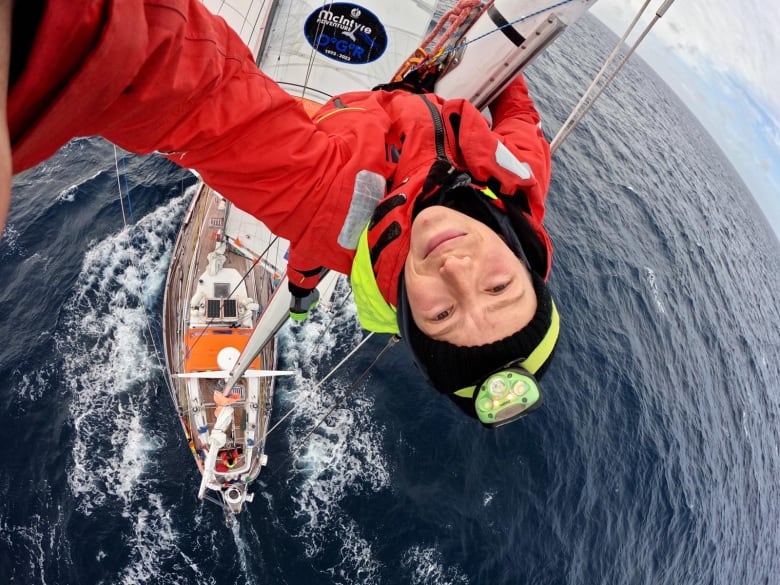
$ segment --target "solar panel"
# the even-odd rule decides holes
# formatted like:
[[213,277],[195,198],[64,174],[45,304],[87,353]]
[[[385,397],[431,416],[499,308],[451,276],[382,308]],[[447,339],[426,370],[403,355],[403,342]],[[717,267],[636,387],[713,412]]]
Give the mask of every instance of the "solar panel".
[[220,318],[220,301],[213,299],[207,299],[207,318],[211,319]]
[[237,315],[237,303],[235,299],[225,299],[223,302],[223,316],[227,318],[235,318]]

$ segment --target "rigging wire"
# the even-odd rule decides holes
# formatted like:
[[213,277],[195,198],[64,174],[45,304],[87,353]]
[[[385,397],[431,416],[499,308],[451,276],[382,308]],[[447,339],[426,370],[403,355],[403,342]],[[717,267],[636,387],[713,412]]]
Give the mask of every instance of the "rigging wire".
[[564,134],[564,130],[574,126],[573,121],[578,111],[589,98],[590,94],[592,93],[609,66],[613,63],[634,27],[652,0],[645,0],[644,4],[637,13],[622,36],[618,41],[610,54],[604,62],[600,70],[594,77],[591,83],[562,125],[553,141],[555,145],[554,149],[551,147],[553,153],[569,133]]
[[352,349],[327,375],[318,382],[307,392],[295,402],[288,412],[279,419],[266,433],[266,437],[272,432],[307,400],[312,393],[318,389],[342,367],[371,337],[375,334],[371,332],[359,342],[357,346]]
[[653,18],[630,48],[608,76],[599,89],[593,93],[608,68],[616,58],[625,41],[651,0],[646,0],[644,4],[627,29],[582,97],[556,135],[551,143],[551,153],[555,152],[578,124],[611,82],[652,28],[665,13],[668,8],[673,4],[674,0],[665,0]]
[[[262,258],[267,254],[278,239],[278,236],[274,236],[264,250],[254,261],[227,296],[226,298],[231,298],[238,289],[241,284],[248,278]],[[193,349],[206,332],[208,328],[216,319],[216,317],[212,317],[205,324],[189,348],[189,351]]]
[[[298,442],[289,454],[268,478],[270,481],[282,469],[286,468],[286,464],[291,461],[313,435],[322,425],[333,412],[340,407],[353,390],[361,383],[376,365],[384,356],[400,339],[398,336],[392,335],[388,342],[380,351],[369,366],[361,373],[330,408],[320,417],[316,423],[309,431],[303,439]],[[312,391],[318,388],[370,338],[374,335],[370,332],[350,354],[346,357],[324,378],[312,388]],[[294,410],[303,402],[301,398],[289,412],[268,431],[266,437]]]
[[117,182],[117,188],[119,196],[119,200],[122,213],[123,223],[124,226],[127,227],[127,218],[125,213],[124,200],[122,195],[121,176],[119,168],[119,161],[118,157],[117,148],[115,144],[114,146],[115,171]]
[[[313,71],[316,55],[316,51],[312,42],[308,60],[305,78],[304,79],[303,90],[301,94],[301,98],[305,98],[306,92],[309,88],[309,83],[312,71]],[[325,25],[324,22],[318,22],[316,33],[314,37],[315,41],[319,39]],[[334,2],[331,0],[324,0],[322,4],[323,7],[328,6],[332,6]]]
[[[593,92],[604,77],[606,71],[616,58],[630,33],[649,4],[650,0],[646,0],[628,28],[578,103],[567,118],[551,143],[551,153],[555,152],[578,124],[593,105],[657,22],[674,2],[674,0],[664,0],[653,18],[598,90]],[[437,52],[457,29],[451,27],[446,29],[436,43],[435,50],[426,51],[427,58],[418,59],[411,66],[409,61],[401,67],[396,75],[405,75],[430,66],[438,62],[444,63],[449,55],[466,47],[498,31],[569,3],[574,0],[561,0],[545,7],[501,25],[465,42],[454,42],[447,48]],[[425,41],[422,48],[429,45],[434,41],[435,33],[442,26],[438,27]],[[434,52],[436,53],[433,57],[429,56]]]
[[331,406],[302,440],[296,446],[290,453],[290,458],[298,453],[308,440],[314,433],[336,409],[340,407],[349,395],[367,376],[373,368],[399,339],[397,336],[391,336],[387,343],[371,363],[354,381],[344,392],[340,398]]
[[[422,59],[419,63],[414,65],[405,73],[409,73],[423,68],[428,67],[437,62],[444,62],[450,54],[463,50],[468,46],[488,36],[519,23],[564,5],[571,3],[576,0],[560,0],[537,10],[496,27],[472,39],[461,42],[455,42],[448,48],[444,49],[439,53],[432,57]],[[443,34],[443,38],[438,41],[436,47],[441,47],[444,43],[455,31],[449,28]],[[458,40],[468,31],[468,27],[459,34]],[[405,65],[403,65],[399,71],[403,71]],[[488,5],[493,3],[488,1]]]
[[[122,211],[124,227],[130,230],[132,246],[134,254],[131,255],[133,265],[139,273],[139,277],[142,288],[146,281],[146,275],[141,265],[139,252],[140,246],[135,233],[135,222],[130,194],[125,157],[121,156],[123,171],[119,169],[118,147],[113,145],[118,194]],[[150,308],[143,298],[145,322],[154,351],[155,357],[161,370],[165,371],[166,367],[160,347],[162,343],[159,333],[152,325],[152,319],[149,313]],[[164,376],[166,388],[173,399],[174,390],[168,376]],[[124,197],[127,198],[128,213],[125,214]],[[123,196],[121,178],[124,177],[125,187]],[[143,287],[140,296],[144,296]]]

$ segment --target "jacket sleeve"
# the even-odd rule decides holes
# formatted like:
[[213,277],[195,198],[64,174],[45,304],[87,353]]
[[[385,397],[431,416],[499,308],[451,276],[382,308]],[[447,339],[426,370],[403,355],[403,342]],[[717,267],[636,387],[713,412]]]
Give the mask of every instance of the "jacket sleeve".
[[549,144],[545,138],[541,126],[541,119],[529,94],[526,83],[522,75],[518,75],[513,81],[489,106],[493,122],[492,129],[502,143],[520,160],[528,164],[536,182],[535,187],[526,191],[532,216],[541,224],[544,214],[544,205],[549,188],[551,172],[551,158]]
[[208,13],[198,0],[90,0],[78,11],[66,0],[49,0],[24,71],[9,95],[9,116],[15,173],[46,159],[73,137],[99,135],[134,153],[161,152],[178,164],[196,170],[210,186],[265,222],[273,232],[292,241],[301,240],[315,215],[337,212],[325,196],[353,151],[343,141],[317,129],[300,104],[257,68],[249,51],[222,19]]

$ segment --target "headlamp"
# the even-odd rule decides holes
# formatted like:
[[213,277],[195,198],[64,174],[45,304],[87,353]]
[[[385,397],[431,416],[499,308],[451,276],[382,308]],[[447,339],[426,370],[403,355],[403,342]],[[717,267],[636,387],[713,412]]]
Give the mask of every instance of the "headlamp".
[[511,362],[493,371],[476,384],[456,390],[449,396],[468,414],[475,415],[485,426],[496,427],[514,421],[539,408],[544,401],[535,374],[541,376],[544,371],[543,366],[548,362],[557,342],[559,331],[559,317],[555,304],[551,301],[551,313],[550,324],[543,337],[526,358]]
[[542,405],[542,396],[536,379],[525,369],[518,367],[506,367],[491,374],[482,382],[476,385],[474,393],[474,406],[478,419],[484,424],[491,427],[496,427],[514,421]]

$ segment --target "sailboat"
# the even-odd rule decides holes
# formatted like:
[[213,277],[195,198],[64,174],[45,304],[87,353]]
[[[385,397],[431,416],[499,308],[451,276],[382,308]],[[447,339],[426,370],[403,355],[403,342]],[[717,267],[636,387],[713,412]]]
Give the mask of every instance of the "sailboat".
[[[287,319],[290,299],[285,278],[287,242],[275,237],[261,222],[237,208],[206,184],[200,184],[186,215],[176,243],[167,279],[163,315],[166,360],[174,404],[201,477],[198,496],[218,502],[229,513],[236,514],[254,497],[249,488],[267,462],[265,445],[272,409],[275,377],[291,373],[276,370],[275,335]],[[423,73],[434,76],[435,91],[443,96],[467,98],[480,108],[486,106],[512,78],[596,1],[514,0],[439,2],[365,0],[361,2],[317,2],[309,0],[238,1],[205,0],[206,7],[225,18],[253,52],[259,66],[312,113],[333,94],[361,90]],[[319,285],[322,300],[330,299],[338,275],[330,273]]]

